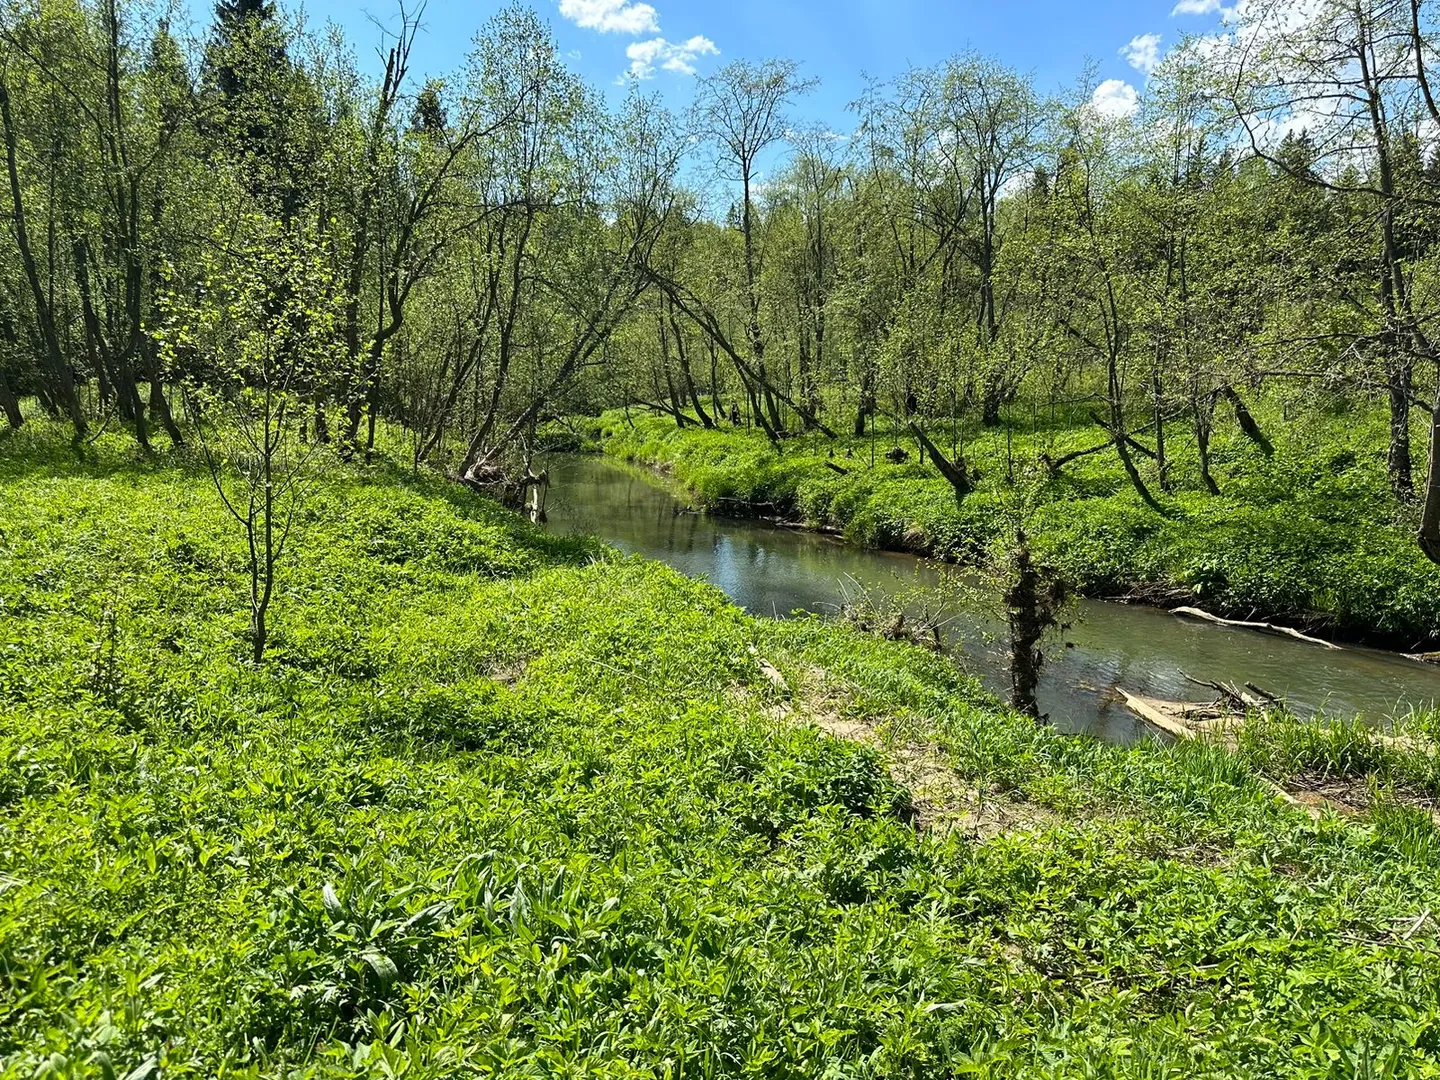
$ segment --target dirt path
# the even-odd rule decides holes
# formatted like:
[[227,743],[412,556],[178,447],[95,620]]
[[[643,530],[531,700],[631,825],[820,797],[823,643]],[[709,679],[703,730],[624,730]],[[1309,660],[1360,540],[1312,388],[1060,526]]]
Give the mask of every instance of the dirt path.
[[762,673],[784,699],[766,708],[766,715],[778,723],[814,725],[834,737],[873,746],[886,761],[892,779],[909,792],[917,831],[943,835],[957,830],[980,840],[1006,833],[1036,831],[1056,819],[1053,812],[1018,797],[1018,793],[992,790],[970,783],[951,766],[937,746],[892,737],[885,721],[846,716],[851,695],[844,683],[817,666],[804,669],[796,687],[791,687],[781,672],[765,658],[757,658]]

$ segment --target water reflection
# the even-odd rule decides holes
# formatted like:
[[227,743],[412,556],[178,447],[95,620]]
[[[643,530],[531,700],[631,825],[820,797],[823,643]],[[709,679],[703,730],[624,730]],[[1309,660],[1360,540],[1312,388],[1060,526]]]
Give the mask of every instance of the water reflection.
[[[1082,600],[1067,646],[1051,646],[1039,693],[1040,705],[1060,730],[1089,732],[1108,740],[1128,742],[1144,732],[1118,699],[1114,688],[1162,698],[1203,698],[1208,695],[1186,677],[1243,684],[1248,681],[1285,697],[1298,712],[1360,713],[1377,720],[1440,701],[1440,671],[1390,654],[1356,649],[1334,652],[1292,640],[1185,620],[1154,609]],[[784,616],[796,611],[836,612],[849,582],[893,593],[915,587],[934,588],[949,569],[904,555],[855,549],[822,535],[687,512],[682,502],[649,478],[601,457],[558,455],[550,460],[549,529],[594,533],[623,550],[663,561],[685,573],[711,581],[752,614]],[[996,646],[1000,628],[992,604],[966,608],[950,631],[972,667],[997,694],[1008,691],[1008,680]]]

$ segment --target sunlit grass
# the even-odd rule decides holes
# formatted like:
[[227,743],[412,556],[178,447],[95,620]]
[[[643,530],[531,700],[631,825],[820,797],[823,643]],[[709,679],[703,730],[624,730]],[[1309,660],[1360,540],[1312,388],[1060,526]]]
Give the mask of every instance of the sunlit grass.
[[[389,466],[334,470],[315,490],[282,573],[273,652],[260,667],[247,662],[243,556],[205,476],[180,457],[146,460],[105,436],[77,463],[62,434],[36,428],[0,448],[0,1076],[508,1076],[1027,1077],[1432,1075],[1440,1065],[1440,945],[1428,909],[1440,880],[1434,825],[1415,798],[1437,789],[1424,752],[1374,750],[1359,728],[1259,719],[1234,750],[1218,745],[1115,747],[1056,734],[1000,707],[947,658],[816,619],[753,621],[711,587],[588,541],[551,537],[444,481]],[[1014,811],[1000,831],[917,834],[891,761],[917,746],[951,766],[960,786]],[[1363,810],[1310,815],[1280,800],[1271,784],[1328,768],[1375,792]],[[882,734],[866,745],[822,733],[803,688],[821,674],[828,712]]]

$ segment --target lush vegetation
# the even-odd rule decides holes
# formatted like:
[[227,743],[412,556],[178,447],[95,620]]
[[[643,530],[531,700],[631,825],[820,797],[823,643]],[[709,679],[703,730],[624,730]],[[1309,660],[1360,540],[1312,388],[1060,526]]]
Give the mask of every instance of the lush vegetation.
[[[1409,541],[1410,516],[1395,507],[1387,492],[1383,415],[1341,403],[1298,429],[1281,424],[1280,406],[1256,408],[1256,419],[1277,432],[1273,456],[1264,455],[1236,427],[1217,432],[1210,458],[1224,491],[1216,497],[1200,492],[1194,455],[1176,454],[1171,464],[1180,492],[1167,498],[1163,515],[1150,510],[1134,491],[1112,455],[1080,458],[1056,475],[1035,463],[1094,445],[1085,421],[1038,423],[1031,416],[971,434],[963,452],[974,476],[974,490],[958,501],[951,485],[930,466],[912,434],[903,429],[833,440],[818,435],[787,440],[778,450],[757,430],[678,427],[669,419],[612,411],[584,430],[594,448],[670,472],[700,504],[723,513],[763,515],[841,530],[855,543],[934,554],[970,563],[990,561],[1022,522],[1037,554],[1079,589],[1101,597],[1127,596],[1161,604],[1198,604],[1219,614],[1286,622],[1324,634],[1385,642],[1408,651],[1433,645],[1440,634],[1440,571]],[[904,463],[887,459],[897,447],[906,453]]]
[[[1221,36],[1169,53],[1127,116],[1085,82],[1057,96],[974,54],[871,84],[844,138],[798,119],[809,82],[794,62],[735,60],[698,81],[693,108],[675,116],[635,84],[612,102],[568,71],[542,18],[515,6],[486,23],[457,72],[418,76],[419,20],[403,6],[374,66],[267,0],[225,0],[193,39],[164,2],[5,0],[0,6],[0,982],[0,1076],[170,1076],[1381,1077],[1440,1076],[1436,719],[1415,717],[1416,741],[1257,715],[1230,741],[1124,748],[1064,737],[989,699],[947,658],[819,620],[757,622],[709,587],[587,541],[540,533],[501,507],[545,493],[531,462],[543,429],[669,468],[707,500],[838,524],[857,540],[976,558],[998,550],[1029,576],[1006,594],[1020,678],[1067,587],[1174,595],[1418,645],[1440,629],[1440,407],[1436,344],[1440,111],[1429,88],[1438,9],[1430,1],[1238,5]],[[1411,444],[1429,439],[1433,466],[1419,483]],[[1320,785],[1326,809],[1295,804]]]
[[[404,427],[409,459],[518,501],[536,485],[529,468],[539,425],[618,408],[667,414],[678,427],[756,429],[792,462],[885,432],[927,443],[922,467],[894,470],[874,505],[867,478],[778,481],[804,514],[844,522],[858,537],[958,550],[1025,524],[992,512],[1015,474],[1047,473],[1049,494],[1131,489],[1134,499],[1085,499],[1078,516],[1030,526],[1051,538],[1049,570],[1092,590],[1175,585],[1238,610],[1319,618],[1412,644],[1435,637],[1434,578],[1405,548],[1440,563],[1436,315],[1440,116],[1430,74],[1440,8],[1422,0],[1242,4],[1217,34],[1169,49],[1128,106],[1083,76],[1072,89],[1049,88],[976,53],[870,81],[842,132],[804,122],[812,79],[790,60],[735,60],[697,80],[691,108],[672,114],[637,80],[607,96],[568,71],[542,18],[516,6],[490,19],[455,72],[423,73],[420,21],[402,8],[381,39],[381,66],[267,0],[222,0],[211,24],[187,35],[162,3],[16,0],[0,5],[0,120],[7,224],[0,250],[0,408],[10,429],[48,412],[82,440],[103,424],[124,425],[142,448],[201,440],[255,548],[254,638],[260,651],[288,500],[301,445],[367,458],[387,423]],[[764,498],[759,452],[747,449],[701,485]],[[971,506],[945,507],[935,476]]]
[[[0,443],[0,1068],[8,1076],[472,1075],[633,1076],[1420,1076],[1440,1074],[1440,938],[1426,912],[1440,877],[1440,845],[1423,800],[1440,789],[1435,758],[1377,749],[1360,729],[1258,724],[1233,753],[1211,746],[1117,748],[1060,736],[990,702],[945,658],[819,621],[750,620],[710,587],[582,541],[546,536],[458,486],[386,467],[337,469],[306,503],[301,541],[286,555],[271,647],[261,665],[250,660],[244,547],[200,461],[139,458],[122,437],[105,435],[77,461],[53,427],[36,424]],[[1281,802],[1263,781],[1323,770],[1364,794],[1360,816],[1314,818]],[[868,740],[834,736],[841,723],[872,733]]]

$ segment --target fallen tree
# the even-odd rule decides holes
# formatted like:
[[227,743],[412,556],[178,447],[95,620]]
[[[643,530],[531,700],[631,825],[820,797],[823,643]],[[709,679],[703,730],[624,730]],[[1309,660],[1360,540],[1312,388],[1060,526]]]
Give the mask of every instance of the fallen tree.
[[1172,614],[1193,618],[1226,627],[1246,629],[1287,636],[1307,643],[1338,651],[1343,647],[1331,642],[1305,634],[1292,628],[1261,621],[1239,620],[1226,619],[1193,607],[1183,606],[1172,609]]

